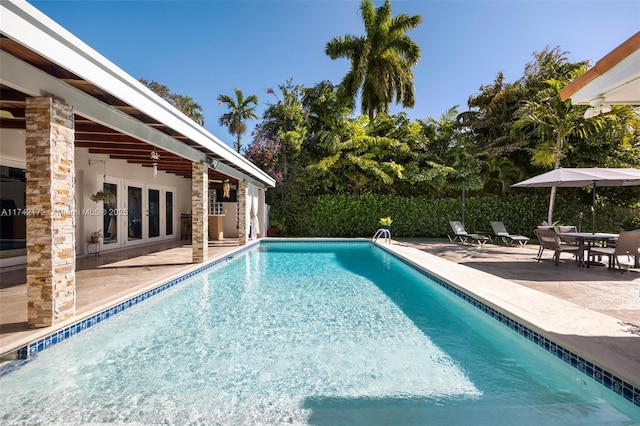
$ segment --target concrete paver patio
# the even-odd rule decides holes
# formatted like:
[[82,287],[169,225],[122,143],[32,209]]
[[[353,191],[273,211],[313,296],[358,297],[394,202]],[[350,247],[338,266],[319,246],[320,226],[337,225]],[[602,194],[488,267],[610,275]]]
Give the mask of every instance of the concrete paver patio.
[[487,244],[483,249],[475,245],[471,246],[446,242],[442,240],[403,240],[402,243],[422,251],[436,255],[462,265],[485,272],[517,283],[530,288],[611,316],[640,327],[640,269],[632,269],[621,274],[616,270],[608,270],[606,266],[596,265],[589,268],[578,267],[569,253],[563,253],[557,267],[551,260],[552,253],[545,251],[540,262],[535,260],[538,250],[538,245],[528,245],[523,248],[518,246],[510,247],[497,244]]

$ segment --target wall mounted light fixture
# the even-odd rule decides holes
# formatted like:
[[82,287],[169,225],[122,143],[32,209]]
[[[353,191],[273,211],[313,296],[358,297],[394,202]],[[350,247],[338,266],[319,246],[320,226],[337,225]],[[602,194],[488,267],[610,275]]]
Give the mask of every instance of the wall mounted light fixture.
[[216,169],[220,161],[212,156],[207,156],[206,159],[207,165],[212,168],[215,169]]
[[584,113],[584,118],[589,119],[597,116],[602,113],[609,113],[612,109],[611,104],[605,102],[605,97],[599,97],[594,99],[589,102],[590,106]]

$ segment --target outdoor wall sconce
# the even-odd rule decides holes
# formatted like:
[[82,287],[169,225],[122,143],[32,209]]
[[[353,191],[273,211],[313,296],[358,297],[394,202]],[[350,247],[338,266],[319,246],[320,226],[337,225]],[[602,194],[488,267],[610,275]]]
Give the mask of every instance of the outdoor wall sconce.
[[159,157],[160,159],[160,154],[154,149],[155,150],[151,151],[150,156],[153,162],[152,167],[153,165],[153,174],[155,178],[157,176],[158,168],[157,170],[158,163]]
[[584,118],[589,119],[597,116],[602,113],[608,113],[613,109],[609,103],[605,103],[605,97],[599,97],[594,99],[589,102],[590,106],[584,113]]
[[218,160],[212,156],[207,156],[206,159],[207,165],[212,168],[215,169],[216,169],[219,163],[219,160]]

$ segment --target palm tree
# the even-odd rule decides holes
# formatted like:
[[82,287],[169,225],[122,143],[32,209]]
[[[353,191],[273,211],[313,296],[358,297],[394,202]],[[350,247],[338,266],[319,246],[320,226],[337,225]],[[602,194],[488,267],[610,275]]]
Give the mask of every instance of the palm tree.
[[[522,131],[531,136],[538,137],[539,141],[533,150],[532,161],[534,165],[543,166],[553,166],[553,169],[558,169],[568,150],[567,141],[571,136],[583,139],[597,130],[602,128],[605,119],[601,116],[586,121],[583,117],[586,108],[572,106],[570,100],[562,101],[560,97],[560,91],[563,85],[559,80],[547,80],[548,88],[541,92],[541,96],[537,99],[532,101],[526,101],[515,114],[514,131]],[[552,223],[556,192],[556,187],[552,187],[550,197],[547,223]]]
[[235,87],[236,101],[231,96],[222,94],[218,96],[217,100],[219,104],[226,104],[230,111],[220,116],[218,121],[221,126],[226,126],[231,134],[236,136],[237,139],[234,145],[238,153],[240,153],[241,147],[241,135],[247,131],[245,121],[251,119],[258,119],[255,110],[258,104],[258,100],[257,96],[253,95],[244,98],[242,91]]
[[420,47],[406,35],[407,31],[416,28],[422,21],[422,17],[418,15],[411,16],[402,14],[392,18],[391,1],[386,0],[383,6],[376,10],[372,0],[362,0],[360,9],[365,29],[365,36],[346,35],[334,38],[326,44],[325,52],[333,59],[348,58],[351,62],[351,69],[343,78],[341,85],[346,97],[352,99],[352,108],[359,93],[360,94],[362,112],[368,114],[371,122],[378,112],[387,113],[395,94],[395,103],[407,107],[413,107],[415,101],[414,76],[411,68],[418,63],[421,57]]

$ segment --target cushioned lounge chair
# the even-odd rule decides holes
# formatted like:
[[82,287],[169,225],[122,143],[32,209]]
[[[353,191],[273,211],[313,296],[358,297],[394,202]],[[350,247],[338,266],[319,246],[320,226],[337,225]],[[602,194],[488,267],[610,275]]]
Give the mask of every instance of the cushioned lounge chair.
[[516,242],[520,244],[523,248],[531,238],[525,236],[512,234],[508,233],[503,222],[501,221],[491,221],[490,223],[492,228],[495,235],[501,238],[505,245],[511,246]]
[[623,271],[618,256],[622,256],[635,257],[640,256],[640,229],[633,231],[624,231],[620,233],[615,247],[589,247],[588,258],[591,261],[595,256],[606,255],[610,258],[608,264],[609,269],[613,269],[617,263],[618,268],[622,274]]
[[536,260],[539,262],[545,249],[549,249],[554,251],[554,254],[552,258],[555,262],[556,266],[558,265],[560,256],[562,252],[573,252],[574,257],[578,257],[579,246],[571,244],[566,244],[562,242],[554,230],[538,228],[535,232],[539,241],[540,247]]
[[453,242],[459,241],[465,244],[470,244],[475,241],[482,247],[486,242],[492,242],[491,237],[475,233],[467,233],[460,221],[449,221],[450,226],[453,232],[454,236],[448,235],[450,241]]

